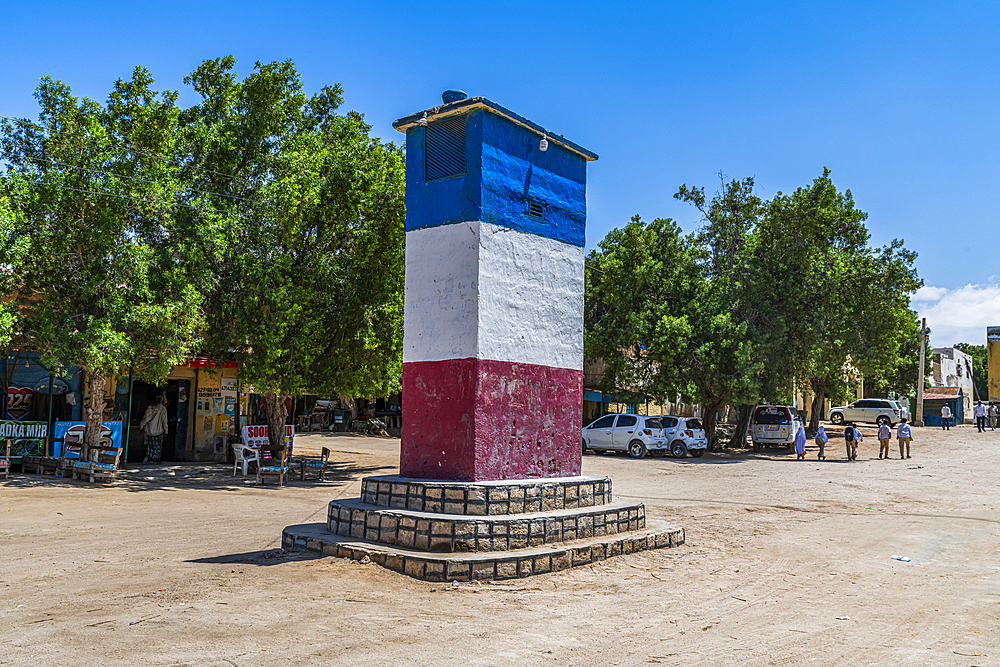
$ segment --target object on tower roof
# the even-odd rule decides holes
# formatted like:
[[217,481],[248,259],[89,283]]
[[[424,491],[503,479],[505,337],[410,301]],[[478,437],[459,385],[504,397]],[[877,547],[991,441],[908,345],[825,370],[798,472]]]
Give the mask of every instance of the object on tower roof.
[[444,104],[451,104],[468,98],[467,94],[463,91],[459,90],[447,90],[442,93],[442,99]]

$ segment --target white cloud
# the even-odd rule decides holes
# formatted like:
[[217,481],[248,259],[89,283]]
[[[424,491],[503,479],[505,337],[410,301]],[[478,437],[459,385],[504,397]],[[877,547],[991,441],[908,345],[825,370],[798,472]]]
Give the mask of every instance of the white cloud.
[[949,289],[924,285],[911,296],[912,300],[918,302],[934,302],[938,301],[948,293]]
[[931,344],[935,347],[947,347],[959,342],[986,345],[986,326],[1000,326],[1000,283],[993,282],[985,285],[968,285],[955,289],[923,286],[912,297],[913,305],[921,317],[926,317],[928,326],[931,330]]

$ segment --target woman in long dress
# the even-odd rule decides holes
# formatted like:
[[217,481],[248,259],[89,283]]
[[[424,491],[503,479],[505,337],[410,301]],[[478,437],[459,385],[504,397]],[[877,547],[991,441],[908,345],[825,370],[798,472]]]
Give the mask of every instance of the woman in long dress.
[[829,439],[822,425],[821,424],[815,437],[815,441],[819,449],[818,460],[825,460],[825,447],[829,440]]
[[804,427],[800,426],[795,438],[795,447],[797,454],[797,460],[805,459],[805,451],[806,437]]

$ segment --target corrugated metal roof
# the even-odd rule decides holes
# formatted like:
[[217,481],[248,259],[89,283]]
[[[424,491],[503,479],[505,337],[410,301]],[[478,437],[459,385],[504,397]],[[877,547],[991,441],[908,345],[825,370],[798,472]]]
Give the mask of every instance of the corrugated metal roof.
[[448,104],[442,105],[398,119],[393,122],[393,127],[401,132],[405,133],[408,128],[417,124],[426,113],[427,122],[432,122],[440,119],[469,113],[474,109],[481,108],[505,117],[518,124],[535,132],[540,135],[545,135],[550,142],[560,145],[589,161],[598,160],[598,155],[559,135],[547,130],[541,126],[483,97],[472,97]]
[[932,387],[924,391],[923,397],[925,400],[946,399],[954,399],[961,395],[961,387]]

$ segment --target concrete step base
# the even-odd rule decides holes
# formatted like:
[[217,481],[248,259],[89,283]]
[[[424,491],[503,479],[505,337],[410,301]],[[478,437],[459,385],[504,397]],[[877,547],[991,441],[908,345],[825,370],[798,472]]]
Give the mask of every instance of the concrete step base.
[[570,477],[471,482],[414,479],[396,475],[369,476],[363,480],[360,500],[371,505],[426,512],[459,515],[488,516],[541,512],[598,506],[612,501],[612,481],[605,476],[585,475]]
[[376,543],[361,539],[331,534],[323,523],[304,524],[286,527],[282,535],[283,549],[358,560],[368,559],[386,568],[418,579],[437,582],[442,581],[499,580],[528,577],[532,575],[558,571],[589,564],[619,555],[652,549],[675,547],[684,543],[684,529],[649,519],[644,529],[538,547],[501,552],[458,554],[438,554]]
[[433,513],[377,506],[354,499],[333,501],[329,504],[327,530],[336,535],[387,545],[433,552],[471,552],[508,551],[645,529],[645,512],[642,503],[615,501],[583,508],[561,509],[529,514],[508,514],[484,516]]

